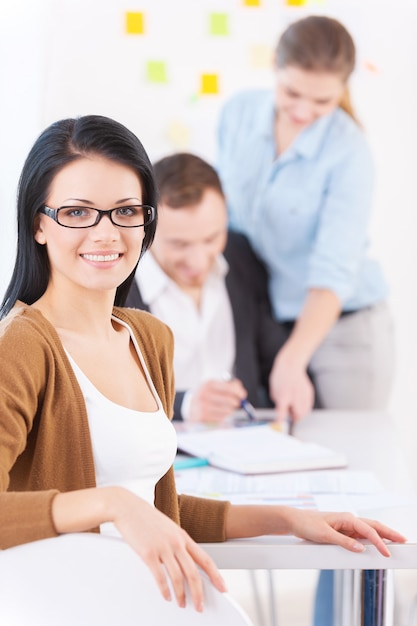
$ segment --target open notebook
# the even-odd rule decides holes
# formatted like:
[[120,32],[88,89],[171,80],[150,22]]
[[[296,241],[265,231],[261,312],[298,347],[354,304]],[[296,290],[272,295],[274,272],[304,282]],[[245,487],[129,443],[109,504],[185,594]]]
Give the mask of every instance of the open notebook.
[[212,465],[223,469],[245,474],[257,474],[343,467],[347,465],[346,457],[342,454],[317,444],[307,443],[277,431],[270,425],[259,425],[254,426],[226,429],[211,429],[194,432],[178,432],[178,449],[189,454],[206,459]]

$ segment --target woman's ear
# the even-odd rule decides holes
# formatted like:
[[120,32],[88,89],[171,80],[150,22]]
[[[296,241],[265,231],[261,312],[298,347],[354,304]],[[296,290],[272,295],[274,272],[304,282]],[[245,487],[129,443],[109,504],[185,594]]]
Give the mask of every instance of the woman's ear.
[[41,219],[41,217],[38,213],[35,217],[34,224],[34,237],[35,241],[41,245],[45,245],[46,243],[46,238],[44,232],[42,228]]

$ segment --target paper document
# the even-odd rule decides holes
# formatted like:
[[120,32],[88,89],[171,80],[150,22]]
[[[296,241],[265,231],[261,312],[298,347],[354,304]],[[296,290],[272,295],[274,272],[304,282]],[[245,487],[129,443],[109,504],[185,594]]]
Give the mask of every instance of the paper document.
[[344,467],[347,463],[345,455],[316,444],[304,442],[277,431],[270,425],[227,429],[209,430],[198,432],[178,432],[178,450],[207,459],[212,466],[244,474],[256,474]]
[[219,495],[228,500],[234,494],[249,494],[253,496],[262,496],[266,493],[273,494],[285,494],[291,496],[308,493],[317,494],[360,494],[365,495],[365,499],[370,494],[383,493],[383,488],[380,482],[372,472],[341,469],[334,469],[300,472],[280,473],[264,475],[244,475],[209,466],[184,469],[176,469],[175,474],[178,493],[185,493],[207,497]]

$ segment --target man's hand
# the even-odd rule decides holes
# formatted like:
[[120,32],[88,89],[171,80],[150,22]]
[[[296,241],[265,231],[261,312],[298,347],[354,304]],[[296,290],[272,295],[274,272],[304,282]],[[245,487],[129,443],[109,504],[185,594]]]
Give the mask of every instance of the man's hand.
[[189,407],[188,421],[197,422],[220,422],[240,408],[241,402],[248,395],[240,380],[234,379],[230,381],[210,380],[205,382],[193,391]]

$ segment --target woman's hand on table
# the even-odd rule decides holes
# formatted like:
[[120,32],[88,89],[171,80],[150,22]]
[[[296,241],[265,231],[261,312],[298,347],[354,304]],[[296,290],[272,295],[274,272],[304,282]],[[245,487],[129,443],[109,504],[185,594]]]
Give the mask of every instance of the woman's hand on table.
[[352,552],[364,552],[365,546],[358,540],[363,539],[372,543],[383,556],[389,557],[390,553],[385,542],[386,540],[401,543],[405,542],[406,538],[398,532],[375,520],[356,517],[350,513],[323,512],[311,511],[302,511],[295,509],[289,509],[288,517],[289,527],[288,532],[300,538],[319,543],[325,543],[339,545]]

